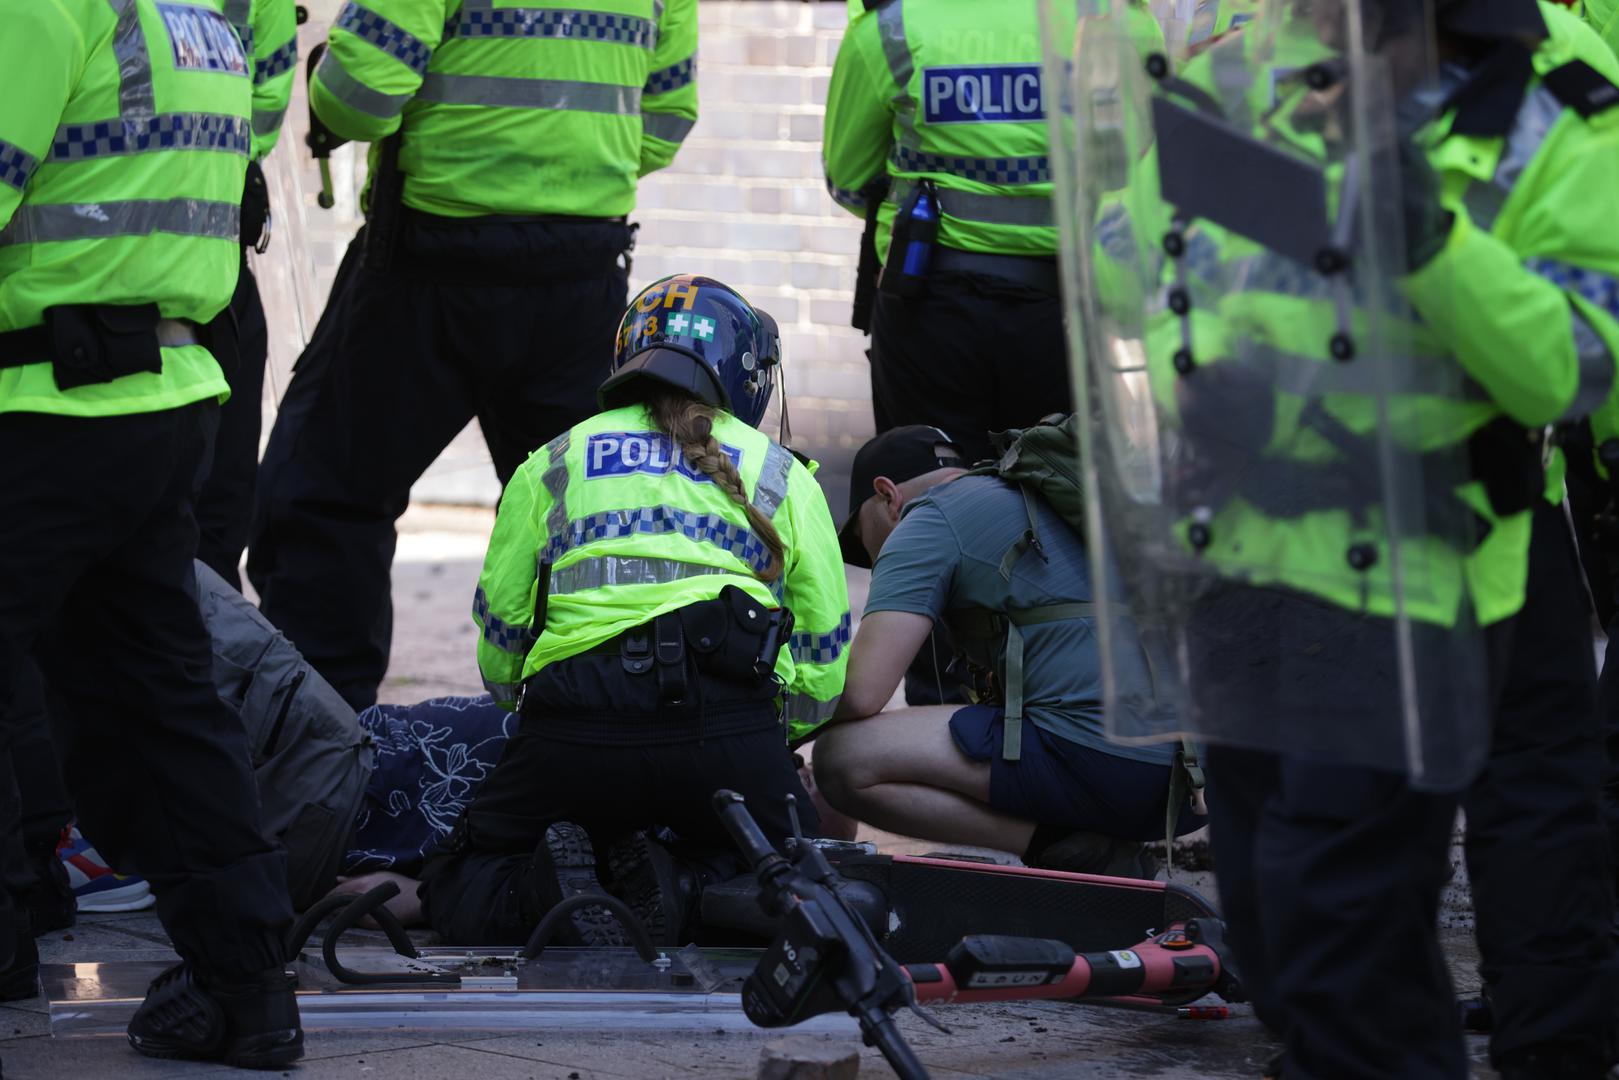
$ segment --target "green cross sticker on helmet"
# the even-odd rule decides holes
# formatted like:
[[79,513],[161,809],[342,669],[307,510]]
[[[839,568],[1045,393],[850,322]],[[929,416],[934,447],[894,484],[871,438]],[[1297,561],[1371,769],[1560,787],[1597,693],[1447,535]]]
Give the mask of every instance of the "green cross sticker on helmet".
[[713,341],[715,328],[714,320],[706,316],[691,316],[684,312],[675,312],[669,316],[666,322],[666,333],[675,336],[691,336],[703,341]]
[[692,336],[704,341],[712,341],[714,337],[715,324],[713,319],[705,316],[697,316],[693,319]]

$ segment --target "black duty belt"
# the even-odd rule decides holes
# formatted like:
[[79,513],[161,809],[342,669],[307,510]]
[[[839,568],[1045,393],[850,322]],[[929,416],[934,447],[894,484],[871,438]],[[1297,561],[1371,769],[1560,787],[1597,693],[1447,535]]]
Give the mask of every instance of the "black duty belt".
[[0,332],[0,369],[50,362],[57,385],[63,390],[106,382],[138,372],[162,372],[161,348],[201,344],[200,328],[190,321],[161,318],[156,305],[106,305],[84,304],[48,308],[42,325]]
[[1052,295],[1057,295],[1060,290],[1057,261],[1051,258],[971,252],[940,246],[933,251],[930,272],[936,273],[949,272],[975,274],[996,277]]

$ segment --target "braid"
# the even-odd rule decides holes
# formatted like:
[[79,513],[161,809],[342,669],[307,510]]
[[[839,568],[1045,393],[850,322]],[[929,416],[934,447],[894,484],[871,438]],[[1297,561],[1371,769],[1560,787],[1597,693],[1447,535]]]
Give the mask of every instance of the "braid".
[[762,540],[770,554],[769,564],[756,575],[764,582],[774,582],[781,577],[785,556],[784,545],[771,520],[750,500],[740,473],[713,435],[713,423],[717,409],[688,395],[679,393],[662,393],[648,403],[649,414],[655,426],[679,446],[686,459],[692,466],[711,478],[745,513],[752,531]]

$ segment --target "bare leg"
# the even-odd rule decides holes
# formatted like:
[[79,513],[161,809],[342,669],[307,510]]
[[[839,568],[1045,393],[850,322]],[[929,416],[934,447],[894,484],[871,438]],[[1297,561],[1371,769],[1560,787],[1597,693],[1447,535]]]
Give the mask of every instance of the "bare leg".
[[817,738],[812,761],[818,788],[832,807],[881,829],[929,840],[989,847],[1020,855],[1028,846],[1035,824],[996,811],[989,806],[990,765],[969,760],[956,746],[947,726],[956,706],[897,708],[865,719],[835,724]]

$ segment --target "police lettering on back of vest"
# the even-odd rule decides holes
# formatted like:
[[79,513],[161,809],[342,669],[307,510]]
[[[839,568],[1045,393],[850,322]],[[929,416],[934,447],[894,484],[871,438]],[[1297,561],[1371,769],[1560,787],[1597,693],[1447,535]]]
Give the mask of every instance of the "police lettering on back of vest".
[[925,118],[931,124],[1008,121],[1036,121],[1045,119],[1039,64],[930,67],[923,71]]
[[[695,483],[714,483],[713,479],[691,465],[668,437],[659,433],[637,432],[613,432],[592,435],[588,438],[586,456],[586,480],[627,476],[633,473],[658,476],[676,473]],[[743,452],[739,447],[721,443],[721,449],[738,468],[742,465]]]

